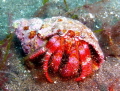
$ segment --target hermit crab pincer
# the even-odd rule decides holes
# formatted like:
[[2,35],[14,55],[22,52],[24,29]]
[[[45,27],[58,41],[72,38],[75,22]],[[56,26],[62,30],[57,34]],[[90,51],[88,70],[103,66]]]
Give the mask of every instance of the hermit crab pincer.
[[44,19],[37,18],[29,19],[21,19],[14,21],[13,25],[15,29],[15,33],[20,41],[23,49],[25,53],[29,54],[29,56],[27,58],[29,61],[35,58],[44,54],[43,59],[42,57],[43,67],[43,71],[46,78],[49,82],[53,82],[48,73],[48,69],[51,68],[53,72],[57,72],[58,73],[63,77],[71,77],[75,76],[78,77],[74,80],[76,81],[80,81],[84,79],[88,76],[93,72],[99,68],[102,62],[103,64],[104,60],[104,57],[103,52],[102,52],[97,39],[91,30],[84,25],[80,22],[79,21],[64,17],[60,16],[56,17],[55,17]]

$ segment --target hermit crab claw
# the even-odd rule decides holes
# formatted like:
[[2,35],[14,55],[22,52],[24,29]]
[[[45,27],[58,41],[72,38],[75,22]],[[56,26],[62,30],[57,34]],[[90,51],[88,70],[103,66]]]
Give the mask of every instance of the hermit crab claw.
[[[27,61],[25,62],[33,62],[30,60],[32,60],[42,55],[40,58],[43,64],[43,71],[46,78],[49,82],[53,82],[53,81],[49,75],[49,71],[47,70],[51,69],[54,73],[59,73],[63,78],[74,77],[78,77],[74,80],[76,81],[80,81],[84,79],[96,70],[98,70],[103,62],[104,62],[104,55],[99,45],[98,41],[96,37],[91,30],[84,25],[80,22],[79,21],[64,17],[60,16],[56,17],[55,17],[44,19],[35,18],[31,19],[24,19],[16,20],[13,25],[13,26],[15,29],[15,33],[18,38],[21,42],[22,47],[24,51],[24,52],[28,54]],[[34,66],[34,61],[33,64]]]

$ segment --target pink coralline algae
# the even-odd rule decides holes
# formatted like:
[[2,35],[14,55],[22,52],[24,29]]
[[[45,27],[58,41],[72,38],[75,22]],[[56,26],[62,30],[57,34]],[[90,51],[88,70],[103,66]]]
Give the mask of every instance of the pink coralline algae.
[[98,43],[98,41],[92,31],[80,22],[79,21],[64,17],[60,16],[56,17],[55,17],[44,19],[35,18],[31,19],[22,19],[14,21],[13,25],[15,29],[15,33],[20,41],[23,49],[25,53],[29,54],[26,60],[29,61],[36,58],[40,56],[44,56],[40,59],[43,63],[43,71],[46,78],[49,82],[53,82],[48,73],[48,69],[51,68],[56,74],[56,72],[60,74],[63,77],[72,77],[76,76],[77,78],[76,77],[75,81],[80,81],[84,79],[88,76],[93,72],[99,68],[104,61],[104,56],[102,51]]

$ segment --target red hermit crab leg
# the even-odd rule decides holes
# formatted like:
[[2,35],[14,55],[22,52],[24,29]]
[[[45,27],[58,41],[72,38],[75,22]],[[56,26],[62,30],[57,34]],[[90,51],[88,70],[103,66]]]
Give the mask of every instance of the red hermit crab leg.
[[67,63],[68,64],[64,64],[66,65],[60,70],[60,72],[63,77],[68,77],[76,75],[76,74],[78,71],[79,67],[79,63],[78,50],[78,45],[76,40],[74,45],[74,42],[71,47],[71,49],[69,55],[69,59]]
[[57,41],[58,37],[59,36],[54,36],[54,38],[50,39],[51,40],[47,42],[46,46],[41,48],[37,51],[36,51],[28,56],[28,59],[31,59],[29,60],[33,59],[46,52],[47,48],[51,47],[53,44],[53,43]]
[[64,38],[62,36],[60,39],[60,45],[61,45],[58,49],[54,54],[52,57],[51,68],[52,68],[54,72],[58,72],[58,71],[61,61],[64,50]]
[[52,83],[53,81],[52,80],[48,74],[48,62],[52,53],[51,52],[47,52],[45,55],[44,59],[42,60],[44,60],[43,69],[44,70],[44,74],[47,80]]
[[30,54],[28,59],[32,60],[33,59],[46,52],[46,48],[44,47],[42,48],[41,48],[37,51],[31,54]]
[[53,82],[48,74],[48,62],[50,59],[51,54],[55,52],[57,48],[58,49],[60,46],[60,40],[59,36],[53,36],[49,41],[47,45],[46,44],[47,51],[43,60],[44,61],[43,64],[43,68],[44,74],[46,78],[49,82]]
[[92,73],[92,61],[90,52],[89,47],[87,43],[83,41],[80,41],[79,48],[79,53],[81,65],[81,72],[80,77],[76,78],[75,81],[79,81],[83,79],[87,76]]

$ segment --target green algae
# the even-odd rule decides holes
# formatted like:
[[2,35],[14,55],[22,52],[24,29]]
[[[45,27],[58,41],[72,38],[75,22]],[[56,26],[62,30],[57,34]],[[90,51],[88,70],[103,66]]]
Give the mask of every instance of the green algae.
[[48,1],[49,3],[49,0],[48,0],[43,0],[42,2],[44,6]]
[[[9,34],[5,39],[0,41],[0,49],[1,47],[0,54],[0,70],[3,69],[4,69],[6,63],[8,58],[9,58],[11,53],[10,54],[11,43],[12,45],[13,34]],[[4,51],[4,53],[1,52]]]

